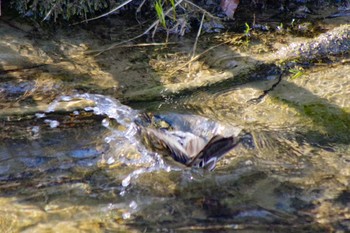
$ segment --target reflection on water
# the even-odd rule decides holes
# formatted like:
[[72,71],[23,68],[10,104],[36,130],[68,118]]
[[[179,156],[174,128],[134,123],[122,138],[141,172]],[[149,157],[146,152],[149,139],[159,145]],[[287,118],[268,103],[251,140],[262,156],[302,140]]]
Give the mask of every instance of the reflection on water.
[[[217,104],[222,114],[208,114],[221,123],[197,115],[168,113],[160,113],[156,116],[175,129],[210,138],[214,133],[237,135],[243,128],[252,134],[251,143],[237,147],[220,161],[215,171],[210,173],[199,169],[180,168],[165,162],[159,154],[150,151],[140,142],[134,122],[139,120],[139,112],[111,98],[100,95],[84,94],[59,98],[50,106],[45,115],[40,114],[23,126],[23,131],[30,131],[35,137],[12,137],[0,141],[0,172],[1,232],[104,232],[113,231],[142,232],[169,231],[222,232],[235,230],[243,232],[294,232],[327,232],[333,229],[346,231],[349,227],[347,220],[349,200],[350,155],[348,146],[315,144],[299,132],[288,129],[283,125],[267,127],[244,125],[235,113],[234,101],[226,102],[226,107]],[[87,124],[76,126],[74,121],[69,124],[53,114],[58,103],[68,103],[78,98],[92,100],[95,105],[84,110],[100,116]],[[207,108],[215,111],[208,97]],[[216,100],[220,102],[222,96],[216,95]],[[84,112],[73,112],[76,117]],[[231,96],[225,93],[226,100]],[[192,106],[197,102],[193,99]]]

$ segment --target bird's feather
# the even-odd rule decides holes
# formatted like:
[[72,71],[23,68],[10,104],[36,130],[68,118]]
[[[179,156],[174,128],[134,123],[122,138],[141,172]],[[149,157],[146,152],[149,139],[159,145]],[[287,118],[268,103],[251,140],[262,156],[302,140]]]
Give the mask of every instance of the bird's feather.
[[143,128],[142,131],[145,131],[145,135],[147,138],[148,145],[159,152],[164,154],[165,149],[168,153],[175,161],[190,167],[195,166],[204,168],[210,170],[214,169],[218,160],[237,145],[239,141],[236,137],[232,136],[228,137],[224,137],[220,135],[215,135],[207,142],[202,138],[192,134],[178,131],[171,131],[148,128]]
[[[148,130],[147,128],[147,134],[155,139],[152,142],[157,143],[157,141],[160,141],[166,148],[164,149],[168,149],[170,151],[169,155],[176,161],[181,163],[186,164],[190,159],[187,153],[182,144],[180,144],[176,137],[175,137],[171,134],[163,132],[164,131],[149,128]],[[156,138],[153,137],[155,136]]]
[[211,139],[201,151],[194,157],[188,162],[187,166],[197,166],[205,168],[209,170],[213,170],[216,166],[216,162],[239,143],[239,140],[233,136],[229,137],[224,137],[220,135],[216,135],[211,138]]

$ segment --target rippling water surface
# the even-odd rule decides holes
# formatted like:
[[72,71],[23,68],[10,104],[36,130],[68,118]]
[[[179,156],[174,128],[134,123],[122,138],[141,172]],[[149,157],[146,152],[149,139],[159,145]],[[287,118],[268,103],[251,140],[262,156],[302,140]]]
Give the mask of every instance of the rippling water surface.
[[[114,42],[133,37],[130,33],[141,33],[142,28],[129,28],[130,22],[121,21],[114,15],[88,25],[39,30],[34,24],[3,15],[0,22],[0,233],[21,232],[27,233],[68,232],[256,232],[350,232],[350,99],[349,18],[344,14],[334,16],[339,9],[331,7],[322,13],[326,1],[317,1],[321,7],[313,7],[312,1],[300,1],[300,7],[290,1],[282,17],[278,9],[265,9],[255,16],[252,12],[244,13],[253,4],[242,0],[235,22],[227,21],[228,27],[243,33],[230,32],[214,35],[186,36],[164,46],[159,43],[121,44],[117,46]],[[156,127],[185,135],[197,136],[207,141],[215,135],[244,137],[241,143],[222,158],[212,172],[177,164],[162,153],[150,150],[149,145],[159,146],[140,133],[140,127]],[[345,5],[346,1],[328,1]],[[194,50],[193,45],[197,38],[199,43]],[[254,15],[254,25],[248,20]]]
[[[268,80],[232,89],[209,92],[198,91],[186,97],[131,107],[122,104],[117,100],[107,96],[87,94],[60,97],[50,105],[46,112],[38,113],[32,118],[25,120],[18,126],[18,132],[12,132],[0,142],[1,231],[6,232],[106,232],[110,231],[143,232],[167,231],[202,232],[222,232],[234,230],[245,232],[301,232],[329,232],[335,229],[347,231],[349,227],[349,192],[350,161],[348,113],[342,111],[341,103],[347,95],[348,84],[340,88],[345,92],[331,97],[341,104],[335,105],[302,88],[301,81],[284,80],[280,86],[260,102],[254,103],[249,101],[275,80]],[[233,150],[219,162],[214,173],[194,168],[183,168],[167,162],[160,154],[151,151],[141,143],[135,122],[140,120],[139,112],[149,111],[174,129],[208,138],[217,133],[225,135],[237,135],[243,131],[252,135],[250,139]],[[76,112],[56,114],[56,106],[60,103],[68,104],[79,99],[89,100],[96,104]],[[294,96],[295,92],[320,100],[322,104],[297,105],[307,99]],[[87,124],[77,124],[84,116],[89,120]],[[315,108],[321,109],[322,116],[312,113]],[[11,123],[3,123],[4,133]],[[337,121],[328,126],[327,119]],[[282,88],[289,88],[289,96]]]
[[[164,161],[161,155],[148,150],[137,137],[135,124],[140,112],[122,104],[110,97],[89,94],[61,97],[52,103],[45,113],[38,114],[20,129],[27,132],[28,137],[9,138],[2,140],[0,150],[1,230],[5,232],[71,232],[84,231],[89,232],[122,231],[147,232],[176,230],[182,232],[226,231],[237,230],[255,232],[273,231],[278,232],[327,232],[333,229],[348,229],[349,178],[350,170],[349,146],[345,143],[338,144],[323,135],[305,134],[306,130],[298,130],[298,123],[292,128],[292,122],[276,125],[278,121],[292,113],[286,111],[270,119],[271,126],[249,122],[248,116],[237,115],[240,108],[253,108],[257,111],[262,111],[256,106],[240,106],[235,104],[229,91],[212,96],[205,96],[206,105],[199,104],[205,94],[197,93],[192,100],[179,101],[175,110],[182,112],[186,110],[187,114],[169,112],[171,101],[153,109],[157,116],[178,130],[209,137],[214,133],[237,135],[243,129],[251,134],[251,141],[232,150],[218,165],[216,170],[210,173],[202,170],[177,167]],[[73,118],[71,125],[62,124],[64,116],[52,115],[58,103],[68,103],[78,99],[92,100],[95,105],[73,113],[71,117],[87,114],[101,116],[80,127],[75,126],[77,118]],[[205,115],[211,119],[200,116]]]

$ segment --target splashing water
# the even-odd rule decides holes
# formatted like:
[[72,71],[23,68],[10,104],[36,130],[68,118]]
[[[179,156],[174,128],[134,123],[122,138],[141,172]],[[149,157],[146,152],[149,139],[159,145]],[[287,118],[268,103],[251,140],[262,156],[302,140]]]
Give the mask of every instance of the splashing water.
[[[170,166],[166,165],[159,154],[148,151],[137,137],[137,129],[135,121],[138,117],[139,112],[127,106],[122,104],[117,100],[106,96],[95,94],[78,94],[71,96],[62,96],[53,101],[46,112],[54,112],[59,103],[64,102],[69,102],[76,99],[81,99],[93,101],[95,106],[86,107],[84,111],[91,111],[97,115],[103,115],[107,117],[102,122],[103,126],[111,130],[110,135],[105,137],[104,141],[116,149],[116,153],[113,155],[120,153],[117,159],[114,157],[107,158],[107,164],[112,165],[113,163],[120,162],[129,165],[142,165],[142,167],[133,171],[124,178],[121,185],[125,188],[129,186],[133,179],[136,179],[139,175],[159,170],[171,171]],[[141,155],[136,159],[130,159],[125,156],[124,148],[129,148],[130,146]],[[123,126],[123,130],[111,127],[110,119],[114,119],[119,124]],[[121,190],[121,196],[125,191],[126,190]]]
[[[55,100],[49,107],[47,112],[53,112],[64,102],[70,103],[81,99],[90,101],[92,106],[85,107],[84,110],[92,112],[97,115],[101,115],[106,117],[102,122],[103,126],[109,129],[109,135],[104,137],[104,141],[109,144],[112,152],[107,155],[105,153],[100,160],[111,166],[118,164],[123,164],[129,167],[134,167],[134,169],[123,177],[121,183],[122,188],[119,195],[123,196],[126,194],[126,190],[139,176],[144,174],[162,170],[168,172],[173,171],[177,171],[182,168],[166,164],[161,155],[155,152],[149,151],[140,140],[137,123],[143,122],[138,111],[120,103],[119,101],[113,98],[96,94],[85,94],[79,94],[71,96],[62,96]],[[158,120],[168,122],[174,130],[191,134],[204,138],[208,140],[218,133],[224,136],[236,136],[240,133],[241,128],[230,125],[225,125],[200,116],[181,114],[169,113],[155,116]]]

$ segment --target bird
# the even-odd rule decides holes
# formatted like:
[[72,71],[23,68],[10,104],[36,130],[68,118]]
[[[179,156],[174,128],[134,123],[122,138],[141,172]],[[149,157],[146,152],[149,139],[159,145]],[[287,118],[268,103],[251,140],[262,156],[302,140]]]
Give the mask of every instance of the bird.
[[240,143],[240,138],[233,136],[225,137],[219,134],[213,135],[209,141],[207,141],[202,137],[193,134],[189,132],[176,131],[176,130],[171,131],[166,129],[159,129],[138,125],[138,129],[144,144],[153,150],[161,154],[170,156],[174,161],[188,167],[196,167],[203,168],[210,171],[215,170],[216,164],[223,156]]

